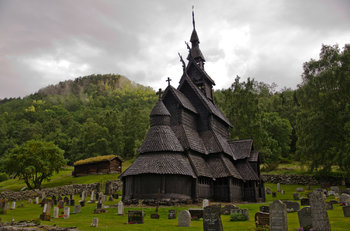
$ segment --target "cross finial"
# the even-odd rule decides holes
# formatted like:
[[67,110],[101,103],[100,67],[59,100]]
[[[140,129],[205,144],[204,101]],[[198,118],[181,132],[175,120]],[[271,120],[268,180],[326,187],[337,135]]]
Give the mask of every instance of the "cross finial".
[[162,97],[162,93],[163,93],[161,88],[159,88],[158,92],[155,94],[159,96],[159,101],[160,101]]
[[172,81],[172,78],[171,80],[169,76],[166,81],[167,83],[168,81],[168,86],[170,86],[170,81]]

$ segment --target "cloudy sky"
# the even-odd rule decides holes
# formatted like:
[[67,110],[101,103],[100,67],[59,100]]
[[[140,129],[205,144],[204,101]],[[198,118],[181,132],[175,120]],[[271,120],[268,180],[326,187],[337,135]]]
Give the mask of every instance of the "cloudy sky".
[[206,59],[206,72],[216,81],[216,89],[228,88],[238,74],[243,80],[250,77],[270,84],[274,82],[281,88],[286,87],[295,88],[301,81],[302,66],[305,61],[318,57],[322,44],[337,44],[341,47],[350,42],[350,0],[274,0],[244,1],[178,0],[174,1],[158,0],[137,1],[133,0],[73,0],[50,1],[46,0],[0,0],[0,98],[24,96],[33,93],[50,84],[91,74],[116,73],[121,74],[138,83],[150,86],[155,89],[166,87],[166,76],[173,78],[172,85],[177,86],[182,71],[177,52],[187,57],[187,50],[184,41],[189,41],[192,29],[191,8],[195,5],[196,28],[200,39],[200,47]]

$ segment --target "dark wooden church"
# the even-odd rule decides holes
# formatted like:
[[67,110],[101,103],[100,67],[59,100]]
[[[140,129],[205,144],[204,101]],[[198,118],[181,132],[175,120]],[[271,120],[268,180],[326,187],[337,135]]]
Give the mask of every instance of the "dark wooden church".
[[229,140],[229,131],[232,125],[215,103],[213,99],[213,88],[214,82],[204,69],[205,59],[199,47],[199,39],[195,27],[195,22],[193,17],[193,31],[190,39],[191,47],[187,46],[189,50],[187,67],[182,59],[184,71],[178,87],[174,88],[169,84],[163,94],[159,93],[159,100],[150,114],[150,128],[142,145],[139,149],[139,156],[135,161],[121,176],[123,183],[123,200],[136,199],[190,199],[194,200],[205,198],[217,201],[264,201],[265,197],[263,182],[260,175],[260,162],[259,153],[254,149],[252,140]]

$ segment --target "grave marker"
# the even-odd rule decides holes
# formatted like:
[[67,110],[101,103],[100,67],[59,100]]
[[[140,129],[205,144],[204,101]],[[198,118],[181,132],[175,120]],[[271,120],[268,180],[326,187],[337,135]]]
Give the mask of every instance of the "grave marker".
[[59,208],[58,207],[54,207],[53,216],[53,218],[59,218]]
[[35,204],[39,204],[39,197],[36,197],[35,200]]
[[178,219],[178,226],[181,227],[189,227],[191,223],[191,215],[189,211],[188,210],[184,210],[180,212]]
[[271,189],[268,187],[266,187],[266,194],[271,194]]
[[245,219],[248,220],[249,220],[249,213],[248,209],[244,209],[236,208],[237,209],[232,209],[231,211],[231,215],[234,214],[240,214],[244,215]]
[[296,192],[304,192],[304,188],[302,187],[298,187],[297,189],[296,187]]
[[269,206],[260,206],[260,212],[269,213]]
[[276,197],[276,192],[272,192],[272,197],[276,198],[274,197]]
[[176,219],[176,210],[168,210],[168,219]]
[[281,187],[280,183],[277,183],[277,192],[280,192],[281,191]]
[[204,207],[209,206],[209,200],[208,199],[204,199],[202,202],[202,208],[206,208]]
[[255,215],[255,221],[256,227],[265,227],[269,226],[269,213],[261,212],[257,212]]
[[7,204],[8,200],[6,199],[1,199],[0,202],[0,214],[6,214],[7,212]]
[[51,202],[50,200],[46,200],[48,201],[44,204],[42,214],[40,216],[40,220],[46,221],[50,221],[51,216],[50,215],[51,205],[50,201]]
[[13,210],[16,208],[16,203],[17,202],[13,201],[10,209]]
[[92,222],[91,227],[98,227],[98,220],[99,222],[98,218],[93,218]]
[[81,205],[75,205],[74,208],[74,214],[77,214],[81,212]]
[[343,209],[344,218],[345,217],[350,217],[350,206],[343,206],[342,210]]
[[70,207],[64,207],[64,219],[69,219],[70,217]]
[[288,212],[297,212],[300,208],[300,206],[298,202],[290,201],[284,201],[282,202],[286,205],[287,211]]
[[309,195],[310,197],[311,212],[312,220],[312,226],[314,230],[330,231],[331,229],[328,217],[328,215],[325,208],[325,204],[323,198],[323,192],[318,190],[315,190]]
[[311,208],[308,206],[303,208],[298,211],[298,216],[300,227],[303,227],[305,229],[307,227],[311,228],[312,226],[312,225]]
[[206,206],[203,210],[203,230],[206,231],[223,231],[223,228],[221,218],[220,216],[221,212],[221,206],[219,205],[213,205],[209,206]]
[[301,198],[300,201],[302,206],[308,205],[306,206],[310,205],[310,203],[309,198]]
[[144,213],[143,211],[135,210],[129,210],[128,213],[128,223],[131,224],[143,224],[144,222]]
[[124,215],[124,206],[122,201],[119,201],[118,204],[118,215]]
[[193,220],[197,220],[201,218],[203,218],[203,209],[195,208],[191,208],[187,211],[189,211],[191,215],[191,219]]
[[293,193],[293,199],[295,200],[299,200],[300,198],[299,197],[299,193]]
[[275,200],[270,206],[270,215],[269,217],[270,231],[288,231],[287,218],[287,214],[286,205],[279,200]]

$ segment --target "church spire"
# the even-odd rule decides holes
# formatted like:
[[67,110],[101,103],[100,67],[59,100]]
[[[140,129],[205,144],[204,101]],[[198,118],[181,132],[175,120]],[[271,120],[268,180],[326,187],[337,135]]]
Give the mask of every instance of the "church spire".
[[190,41],[192,45],[192,47],[190,51],[190,54],[195,61],[200,67],[200,68],[204,70],[204,64],[205,60],[203,55],[199,47],[199,43],[200,43],[195,27],[194,8],[192,5],[192,18],[193,30],[190,39]]

